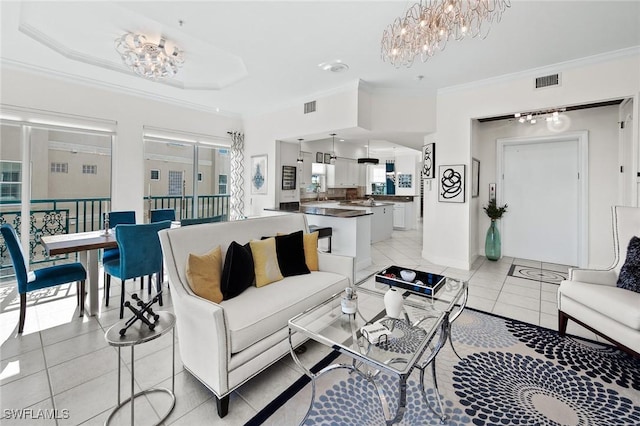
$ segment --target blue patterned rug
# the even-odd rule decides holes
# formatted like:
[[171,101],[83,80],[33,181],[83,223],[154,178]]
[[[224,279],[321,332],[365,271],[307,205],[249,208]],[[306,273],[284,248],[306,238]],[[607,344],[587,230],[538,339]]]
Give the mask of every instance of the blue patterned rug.
[[[452,326],[452,338],[456,349],[466,362],[461,362],[448,345],[442,349],[437,358],[438,382],[449,425],[640,425],[640,362],[610,346],[574,337],[561,338],[555,331],[473,310],[467,308]],[[383,411],[374,386],[359,376],[342,369],[329,372],[318,379],[316,397],[306,425],[385,425]],[[250,421],[246,425],[298,425],[304,416],[309,406],[311,394],[309,381],[305,375]],[[406,411],[400,425],[417,425],[441,424],[439,419],[426,405],[419,390],[419,376],[415,371],[408,382]],[[392,413],[397,409],[398,381],[393,376],[380,375],[377,384],[384,390]],[[333,353],[316,368],[336,362],[350,363],[350,359]],[[434,391],[429,389],[427,399],[435,407]],[[425,387],[432,387],[431,375],[426,374]]]

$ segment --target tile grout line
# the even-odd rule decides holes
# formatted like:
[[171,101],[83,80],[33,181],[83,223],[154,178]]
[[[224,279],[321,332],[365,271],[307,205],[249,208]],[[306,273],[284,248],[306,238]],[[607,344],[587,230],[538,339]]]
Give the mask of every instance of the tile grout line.
[[[46,373],[49,391],[49,398],[51,401],[51,403],[55,414],[57,407],[53,392],[51,377],[44,348],[44,344],[41,330],[38,334],[40,341],[40,346],[42,353],[45,371]],[[56,414],[54,418],[56,426],[58,426],[58,417]]]

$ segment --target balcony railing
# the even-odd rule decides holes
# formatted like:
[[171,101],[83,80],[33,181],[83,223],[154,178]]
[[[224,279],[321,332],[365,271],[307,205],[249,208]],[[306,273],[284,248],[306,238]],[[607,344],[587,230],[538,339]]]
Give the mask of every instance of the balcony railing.
[[[39,199],[31,200],[29,248],[28,252],[30,264],[57,261],[67,259],[67,255],[48,257],[41,240],[42,236],[101,230],[103,213],[110,211],[111,198],[84,198],[82,199]],[[148,209],[171,208],[175,210],[177,220],[196,217],[201,218],[217,216],[222,216],[224,221],[229,219],[229,195],[203,195],[197,197],[197,216],[194,215],[194,196],[164,196],[145,197],[146,209],[144,221],[148,223]],[[0,224],[10,223],[20,236],[22,217],[19,203],[0,201]],[[0,236],[0,270],[12,266],[4,239]]]

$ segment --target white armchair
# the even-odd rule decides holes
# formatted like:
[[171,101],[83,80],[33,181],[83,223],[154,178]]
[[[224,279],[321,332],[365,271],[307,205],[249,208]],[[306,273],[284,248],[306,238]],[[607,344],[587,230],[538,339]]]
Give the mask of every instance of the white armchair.
[[629,242],[632,237],[640,235],[640,208],[617,206],[612,207],[615,258],[613,264],[606,270],[584,269],[570,269],[568,280],[562,281],[558,291],[558,308],[559,332],[561,336],[565,336],[568,320],[570,319],[610,341],[626,352],[640,357],[640,293],[616,287],[621,268],[625,261]]

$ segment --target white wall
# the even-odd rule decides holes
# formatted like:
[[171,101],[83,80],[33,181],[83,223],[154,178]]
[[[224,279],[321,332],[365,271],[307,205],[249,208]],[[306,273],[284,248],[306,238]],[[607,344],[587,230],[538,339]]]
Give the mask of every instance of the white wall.
[[[630,54],[614,56],[610,59],[592,63],[567,63],[558,65],[553,69],[538,70],[526,76],[491,82],[478,82],[477,86],[444,90],[438,93],[437,116],[437,133],[426,137],[424,143],[436,142],[436,165],[455,164],[465,164],[470,171],[472,147],[472,120],[476,118],[504,115],[515,112],[589,103],[619,98],[633,97],[637,100],[640,93],[640,54],[634,49]],[[425,188],[425,201],[423,251],[423,258],[436,263],[468,270],[474,260],[474,255],[477,251],[477,244],[471,245],[473,238],[470,234],[479,232],[475,227],[476,221],[471,219],[471,215],[477,213],[477,208],[472,211],[474,202],[469,202],[471,187],[467,185],[467,201],[463,204],[437,202],[437,178],[430,191]],[[545,75],[552,72],[562,72],[562,86],[534,91],[533,82],[536,75]],[[634,108],[634,123],[638,124],[638,109]],[[607,226],[593,222],[596,218],[591,218],[590,226]],[[638,132],[636,131],[633,143],[638,146]],[[607,188],[617,194],[617,187]]]
[[[611,221],[611,206],[617,204],[617,192],[613,190],[617,187],[619,171],[618,162],[618,105],[605,107],[588,109],[563,113],[571,121],[565,132],[588,130],[589,148],[588,172],[589,180],[588,201],[589,235],[588,262],[590,267],[607,267],[613,262],[613,238],[610,225]],[[534,125],[519,123],[515,120],[478,123],[473,126],[478,130],[474,135],[473,146],[474,156],[481,161],[481,174],[480,195],[477,203],[472,204],[471,217],[478,217],[476,231],[471,237],[478,242],[470,247],[477,251],[471,254],[484,255],[484,241],[486,230],[491,222],[482,209],[488,200],[488,185],[492,182],[499,182],[496,176],[496,140],[500,138],[548,136],[562,134],[550,131],[544,121]],[[562,208],[562,206],[544,206],[543,208]],[[506,203],[510,200],[501,200]]]
[[316,112],[304,114],[303,104],[277,111],[244,118],[245,136],[245,158],[249,160],[252,155],[268,154],[267,194],[263,195],[251,194],[250,179],[250,167],[246,167],[246,186],[245,215],[260,215],[264,208],[276,206],[278,191],[275,186],[281,184],[277,179],[276,167],[282,167],[277,163],[276,146],[276,140],[302,137],[307,134],[324,133],[329,133],[333,130],[355,127],[357,123],[357,84],[340,92],[309,100],[316,100]]
[[142,138],[143,126],[150,126],[178,131],[196,133],[222,137],[227,137],[226,131],[242,130],[242,121],[238,118],[227,117],[151,100],[59,79],[3,67],[1,71],[0,82],[2,89],[1,104],[115,121],[117,125],[117,138],[112,154],[112,209],[136,209],[138,219],[143,217],[144,175],[143,144]]

